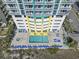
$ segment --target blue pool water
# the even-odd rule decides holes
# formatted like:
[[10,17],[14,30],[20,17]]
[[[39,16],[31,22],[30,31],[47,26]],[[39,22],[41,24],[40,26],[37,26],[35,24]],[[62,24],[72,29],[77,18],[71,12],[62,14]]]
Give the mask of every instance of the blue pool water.
[[48,41],[48,36],[30,36],[29,39],[29,43],[47,43]]

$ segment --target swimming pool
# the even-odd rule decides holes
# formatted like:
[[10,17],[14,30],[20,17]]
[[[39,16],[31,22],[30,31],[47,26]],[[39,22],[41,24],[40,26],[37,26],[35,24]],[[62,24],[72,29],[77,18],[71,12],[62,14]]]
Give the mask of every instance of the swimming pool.
[[48,43],[48,36],[29,36],[29,43]]

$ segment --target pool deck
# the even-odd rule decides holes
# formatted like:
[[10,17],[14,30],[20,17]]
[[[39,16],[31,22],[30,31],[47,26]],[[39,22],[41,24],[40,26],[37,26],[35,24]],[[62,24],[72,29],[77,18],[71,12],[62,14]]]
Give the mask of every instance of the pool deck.
[[[63,44],[63,31],[61,29],[61,31],[56,33],[52,32],[49,32],[48,37],[49,42],[47,43],[29,43],[29,34],[27,33],[18,33],[18,31],[13,39],[12,44],[11,42],[11,46],[24,46],[22,45],[27,46],[48,46],[57,45],[62,46],[61,49],[67,49],[68,47]],[[26,49],[28,48],[24,48],[22,49]],[[58,37],[57,35],[58,33]],[[13,48],[12,47],[12,49],[13,49]],[[15,47],[15,49],[16,49],[16,48]]]

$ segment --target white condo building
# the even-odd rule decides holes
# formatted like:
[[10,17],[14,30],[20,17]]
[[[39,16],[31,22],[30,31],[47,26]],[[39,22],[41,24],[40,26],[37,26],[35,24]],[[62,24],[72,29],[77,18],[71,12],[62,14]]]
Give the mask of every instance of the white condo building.
[[[18,30],[23,29],[27,31],[28,31],[28,26],[27,22],[28,24],[26,17],[29,17],[30,23],[30,27],[31,25],[30,29],[31,31],[34,30],[35,32],[35,28],[32,27],[36,27],[33,25],[36,25],[37,26],[36,30],[39,31],[41,30],[41,27],[40,27],[42,24],[44,28],[43,29],[43,30],[47,30],[52,31],[60,30],[60,29],[65,18],[69,11],[70,11],[72,2],[74,1],[72,0],[5,0],[3,1],[6,5],[7,10],[9,10],[9,14],[12,15],[14,21],[16,25]],[[49,16],[51,18],[50,20],[50,24],[48,27],[49,21]],[[32,23],[35,22],[36,22],[36,24]],[[39,24],[40,26],[38,26]],[[43,21],[43,24],[42,23]]]
[[[71,0],[3,0],[3,3],[6,4],[6,8],[9,12],[9,13],[12,17],[16,25],[18,32],[23,33],[29,33],[29,41],[29,42],[33,43],[32,42],[38,43],[42,42],[47,43],[48,41],[48,40],[46,37],[48,37],[48,33],[51,32],[55,32],[60,31],[60,29],[66,16],[69,12],[71,9],[71,4],[75,1]],[[42,38],[43,41],[41,41],[41,38],[37,37],[40,36],[40,37],[43,36]],[[34,36],[32,37],[36,36],[36,37],[35,39],[31,37],[30,36]],[[45,40],[47,40],[46,42]]]

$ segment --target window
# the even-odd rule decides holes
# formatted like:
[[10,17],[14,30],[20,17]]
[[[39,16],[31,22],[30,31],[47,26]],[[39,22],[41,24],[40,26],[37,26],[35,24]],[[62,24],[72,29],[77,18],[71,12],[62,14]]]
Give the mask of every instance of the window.
[[32,8],[34,6],[32,5],[25,5],[25,8]]
[[43,6],[39,5],[38,4],[38,8],[41,8]]
[[11,2],[16,1],[14,0],[7,0]]
[[60,20],[54,20],[57,21],[62,21]]
[[43,30],[43,32],[47,32],[47,30]]
[[34,12],[32,11],[26,11],[26,13],[28,13],[32,14]]
[[25,24],[23,23],[17,23],[20,24]]
[[24,26],[18,26],[21,27],[26,27]]
[[36,14],[42,13],[42,11],[35,11]]
[[51,1],[53,0],[49,0],[47,1]]
[[71,4],[64,4],[64,7],[66,7],[70,5]]
[[15,15],[15,17],[21,17],[21,15]]
[[31,32],[35,32],[35,30],[31,30]]
[[42,32],[39,30],[37,30],[37,32]]
[[19,32],[28,32],[24,29],[18,29]]
[[34,5],[29,5],[29,8],[32,8],[33,6]]
[[23,16],[26,17],[26,15]]
[[22,0],[18,0],[18,3],[22,3]]
[[16,10],[10,10],[15,13],[16,12],[18,11]]
[[58,9],[58,4],[55,4],[54,9]]
[[45,0],[48,2],[52,1],[54,0]]
[[24,21],[22,20],[15,20],[18,21]]
[[24,2],[31,2],[33,0],[24,0]]
[[50,13],[52,11],[43,11],[46,13]]
[[46,8],[51,8],[53,6],[51,5],[45,5]]
[[54,16],[56,14],[56,10],[54,10],[53,13]]
[[43,1],[41,0],[34,0],[38,2]]
[[19,4],[20,9],[23,9],[23,5],[21,4]]
[[67,10],[61,10],[61,12],[67,12]]
[[35,8],[42,8],[44,6],[42,5],[35,5]]
[[32,0],[27,0],[30,1]]
[[16,7],[16,5],[14,4],[8,4],[9,7]]
[[64,17],[61,15],[56,15],[56,17]]
[[24,16],[25,14],[24,10],[21,10],[21,12]]
[[59,25],[61,23],[54,23],[55,25]]
[[56,28],[60,26],[54,26],[52,27],[56,27]]
[[59,0],[55,0],[55,3],[59,3],[61,1]]
[[57,29],[52,29],[53,32],[57,31]]

